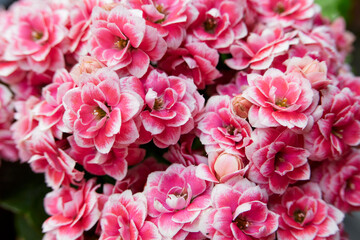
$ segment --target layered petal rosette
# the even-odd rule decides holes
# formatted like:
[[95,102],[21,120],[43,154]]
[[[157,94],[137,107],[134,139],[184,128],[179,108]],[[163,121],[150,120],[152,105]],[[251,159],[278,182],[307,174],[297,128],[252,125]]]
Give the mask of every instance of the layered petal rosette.
[[147,77],[144,84],[146,92],[145,100],[147,107],[141,114],[142,123],[145,130],[151,133],[154,142],[157,147],[164,148],[176,144],[179,140],[181,135],[188,133],[194,128],[194,119],[198,113],[202,110],[204,103],[204,99],[197,90],[192,80],[183,76],[176,77],[174,76],[168,76],[164,73],[153,70]]
[[312,19],[317,12],[314,2],[314,0],[302,0],[298,1],[288,0],[262,0],[258,1],[254,0],[250,0],[253,4],[254,9],[259,13],[259,19],[263,22],[269,25],[275,24],[280,24],[284,27],[295,26],[306,27],[308,28],[312,26]]
[[312,179],[317,182],[319,182],[323,195],[324,200],[331,204],[335,205],[338,208],[344,212],[348,212],[360,209],[360,150],[354,149],[340,161],[332,162],[324,161],[319,169],[315,169]]
[[62,139],[63,132],[69,132],[70,130],[64,124],[63,119],[63,115],[65,111],[62,100],[65,94],[70,90],[75,87],[75,83],[69,73],[64,69],[58,69],[54,75],[52,83],[43,88],[42,91],[43,100],[36,105],[34,109],[34,113],[36,116],[36,118],[39,122],[39,129],[43,130],[47,130],[51,129],[53,135],[59,139]]
[[207,210],[202,214],[200,224],[202,233],[212,239],[224,239],[229,240],[234,239],[238,240],[267,239],[275,239],[275,232],[278,227],[278,215],[268,209],[267,204],[267,194],[258,185],[240,177],[235,177],[222,184],[217,184],[212,191],[211,196],[212,207]]
[[182,0],[173,1],[171,0],[130,0],[126,2],[128,2],[131,8],[141,10],[143,13],[143,17],[147,20],[147,24],[157,29],[159,33],[163,36],[167,43],[168,47],[174,49],[178,48],[186,37],[186,29],[198,16],[198,12],[191,2],[192,1]]
[[331,239],[331,237],[339,232],[339,226],[345,215],[338,209],[322,200],[320,187],[315,183],[308,183],[299,187],[295,187],[289,188],[281,198],[281,203],[276,203],[272,208],[273,211],[280,215],[279,224],[279,228],[277,232],[277,238],[280,240],[327,239]]
[[42,224],[43,232],[47,235],[55,235],[57,239],[76,239],[82,236],[83,232],[91,229],[96,224],[100,217],[100,211],[98,207],[98,195],[95,190],[99,187],[95,185],[95,179],[90,179],[89,181],[85,182],[77,189],[68,186],[64,186],[61,188],[47,194],[44,200],[45,211],[51,216]]
[[249,123],[244,119],[234,114],[233,115],[231,100],[229,96],[212,96],[208,101],[201,119],[198,123],[199,136],[200,140],[205,146],[205,150],[209,153],[215,151],[223,151],[225,150],[236,155],[245,156],[244,149],[251,141],[250,137],[252,129]]
[[204,151],[205,150],[201,147],[200,149],[193,149],[193,145],[197,143],[198,139],[196,139],[196,136],[191,134],[186,134],[181,137],[178,144],[177,144],[170,146],[168,152],[167,152],[162,156],[170,162],[175,163],[179,163],[185,166],[198,165],[201,163],[205,163],[207,162],[207,158],[203,155]]
[[324,61],[320,62],[317,60],[315,60],[308,56],[302,57],[304,58],[294,57],[289,59],[284,63],[287,67],[286,73],[293,72],[298,72],[302,74],[304,78],[308,79],[311,83],[313,89],[319,90],[327,87],[331,82],[327,77],[327,66],[325,62]]
[[132,75],[138,77],[142,77],[147,71],[151,61],[157,61],[163,57],[167,49],[167,45],[165,41],[155,28],[147,25],[145,20],[142,16],[142,11],[134,9],[129,9],[120,4],[109,11],[109,12],[99,7],[94,8],[92,18],[93,23],[91,27],[92,35],[90,39],[90,53],[103,63],[115,70],[121,69],[125,69]]
[[282,128],[269,128],[267,129],[255,129],[252,135],[253,143],[245,149],[247,157],[251,163],[248,173],[248,178],[253,181],[259,184],[263,184],[272,192],[278,194],[283,194],[289,185],[298,181],[305,180],[309,180],[310,176],[310,166],[308,162],[309,152],[303,148],[303,138],[290,130]]
[[309,80],[305,79],[301,74],[294,72],[286,74],[276,69],[272,68],[265,72],[263,76],[256,74],[249,74],[248,77],[249,86],[241,95],[253,104],[250,109],[248,115],[249,121],[253,127],[261,127],[259,128],[284,126],[290,128],[295,128],[303,129],[313,122],[311,115],[317,106],[319,99],[318,93],[312,89]]
[[256,30],[249,34],[246,40],[241,40],[237,41],[232,45],[230,47],[230,51],[232,58],[225,60],[226,65],[235,70],[242,70],[248,67],[255,70],[264,70],[270,67],[276,57],[286,54],[291,45],[298,44],[299,40],[296,31],[285,33],[283,28],[279,27],[269,27],[259,26]]
[[30,166],[34,172],[39,173],[45,173],[45,181],[50,188],[57,189],[62,185],[68,185],[73,182],[73,184],[82,180],[84,173],[80,172],[74,168],[76,163],[74,159],[70,157],[66,151],[69,146],[66,139],[56,141],[52,135],[49,131],[45,132],[40,132],[42,131],[38,130],[34,132],[34,133],[29,144],[29,150],[32,155],[29,161]]
[[[73,132],[77,144],[81,147],[87,148],[94,146],[101,153],[105,154],[109,152],[114,145],[128,145],[134,142],[139,136],[137,127],[134,120],[142,108],[143,104],[142,99],[135,91],[124,90],[121,86],[120,81],[116,73],[107,69],[97,72],[98,77],[86,82],[80,87],[75,88],[68,91],[63,98],[63,102],[65,109],[64,118],[64,122]],[[135,81],[140,81],[135,78],[131,78]]]
[[216,50],[209,47],[203,42],[192,42],[184,45],[184,48],[178,48],[174,50],[169,50],[159,63],[159,68],[165,70],[168,74],[175,75],[181,75],[181,74],[193,79],[196,86],[200,89],[204,89],[208,85],[213,84],[215,79],[221,77],[221,73],[219,71],[216,67],[219,62],[219,54]]
[[142,240],[154,240],[161,239],[161,236],[155,224],[146,220],[147,214],[147,203],[145,195],[142,193],[132,194],[130,190],[127,190],[120,194],[112,194],[104,205],[100,221],[101,229],[101,234],[99,240],[127,239]]
[[65,43],[68,31],[65,26],[67,22],[68,11],[64,9],[53,9],[49,6],[44,6],[40,4],[34,4],[29,6],[18,6],[15,11],[15,17],[8,36],[8,41],[10,44],[4,55],[4,60],[9,61],[17,61],[19,67],[23,70],[27,71],[31,70],[37,73],[42,73],[48,70],[53,71],[65,67],[64,53],[67,51],[67,47]]
[[338,159],[349,150],[351,146],[358,146],[360,143],[360,105],[353,93],[348,87],[341,90],[333,86],[329,86],[327,89],[322,91],[321,105],[324,110],[322,117],[315,123],[310,132],[305,135],[305,148],[311,152],[310,159],[316,161],[321,161],[328,158],[333,159]]
[[210,199],[211,185],[210,183],[195,177],[196,167],[194,166],[185,167],[179,164],[173,164],[165,171],[152,172],[149,176],[144,191],[147,199],[148,209],[148,215],[155,219],[151,220],[158,226],[160,232],[165,238],[174,239],[178,238],[183,239],[191,232],[199,232],[198,225],[198,217],[203,210],[210,206]]
[[199,12],[199,16],[196,21],[191,27],[191,33],[196,40],[195,41],[205,42],[210,47],[222,51],[228,52],[228,49],[235,41],[245,37],[248,33],[244,18],[246,6],[246,1],[231,0],[219,1],[209,0],[211,1],[197,1],[193,3]]

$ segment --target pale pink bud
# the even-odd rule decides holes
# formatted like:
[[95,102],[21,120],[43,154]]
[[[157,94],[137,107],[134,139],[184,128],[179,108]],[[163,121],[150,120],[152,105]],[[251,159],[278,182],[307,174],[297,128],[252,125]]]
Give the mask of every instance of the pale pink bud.
[[244,168],[244,164],[239,156],[238,156],[231,154],[225,153],[223,153],[219,155],[215,161],[214,166],[214,170],[217,178],[220,179],[225,176],[233,173]]
[[238,116],[242,118],[247,118],[249,109],[252,105],[251,103],[240,94],[239,94],[232,99],[232,109],[234,113]]

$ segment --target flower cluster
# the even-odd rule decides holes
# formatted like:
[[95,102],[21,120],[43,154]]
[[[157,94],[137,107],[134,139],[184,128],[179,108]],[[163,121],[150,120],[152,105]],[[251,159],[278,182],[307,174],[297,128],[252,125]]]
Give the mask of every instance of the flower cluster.
[[352,48],[353,35],[345,31],[344,21],[340,18],[332,22],[323,17],[319,7],[311,0],[294,1],[290,0],[102,0],[54,1],[21,0],[0,13],[0,158],[28,163],[34,172],[44,174],[46,183],[52,190],[44,199],[45,210],[50,216],[43,224],[44,240],[66,239],[77,240],[94,238],[102,240],[125,239],[223,239],[259,240],[347,239],[341,225],[345,214],[360,208],[360,78],[353,75],[344,60]]

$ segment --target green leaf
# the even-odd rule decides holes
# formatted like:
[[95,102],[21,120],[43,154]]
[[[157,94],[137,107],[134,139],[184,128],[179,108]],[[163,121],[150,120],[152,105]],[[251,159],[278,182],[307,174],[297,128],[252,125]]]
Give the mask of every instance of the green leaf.
[[17,239],[30,240],[42,239],[42,234],[41,227],[43,222],[47,217],[43,207],[43,200],[46,194],[50,190],[45,185],[43,174],[37,174],[33,173],[27,164],[11,163],[6,163],[4,162],[0,169],[0,207],[8,210],[14,213],[15,217],[15,222],[14,222],[16,231]]
[[319,4],[321,7],[323,16],[327,17],[332,20],[333,20],[338,17],[342,16],[343,17],[348,21],[349,21],[349,13],[351,5],[351,0],[315,0],[315,3]]

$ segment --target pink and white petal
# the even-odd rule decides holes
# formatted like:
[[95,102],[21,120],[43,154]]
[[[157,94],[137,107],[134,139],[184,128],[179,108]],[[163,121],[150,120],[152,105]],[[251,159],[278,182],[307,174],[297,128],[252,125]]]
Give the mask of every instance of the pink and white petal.
[[163,213],[158,219],[158,225],[159,231],[162,235],[166,237],[171,238],[177,234],[180,231],[184,224],[182,223],[177,223],[173,221],[172,220],[173,213]]
[[153,223],[149,221],[145,221],[143,225],[139,230],[139,236],[144,240],[156,240],[161,239],[161,236],[156,225]]
[[105,129],[105,136],[110,137],[111,137],[119,133],[121,128],[122,122],[122,118],[121,113],[119,108],[113,108],[108,119],[106,122]]
[[143,125],[145,129],[146,130],[154,135],[157,134],[159,134],[165,130],[165,126],[163,122],[151,116],[150,112],[149,111],[145,111],[140,114],[142,121]]
[[148,55],[140,49],[136,49],[131,52],[132,61],[131,62],[127,67],[128,70],[130,74],[134,75],[135,77],[140,78],[146,73],[150,63],[150,59]]
[[97,136],[95,137],[94,142],[96,149],[101,153],[105,154],[109,153],[115,141],[115,136],[109,137],[107,137],[105,133],[106,133],[104,128],[100,129]]

